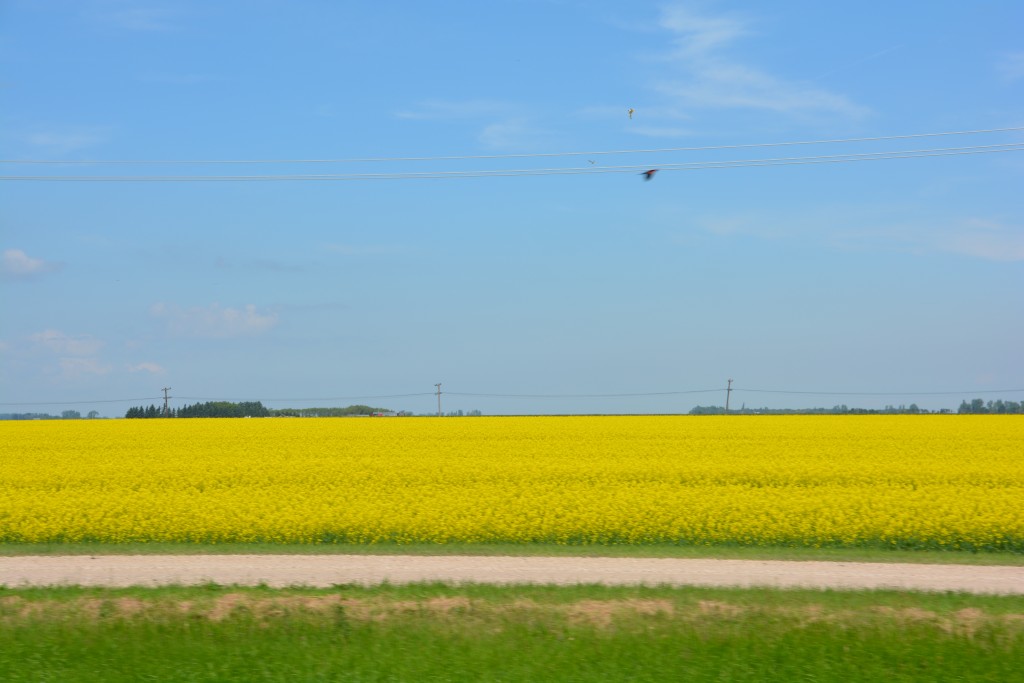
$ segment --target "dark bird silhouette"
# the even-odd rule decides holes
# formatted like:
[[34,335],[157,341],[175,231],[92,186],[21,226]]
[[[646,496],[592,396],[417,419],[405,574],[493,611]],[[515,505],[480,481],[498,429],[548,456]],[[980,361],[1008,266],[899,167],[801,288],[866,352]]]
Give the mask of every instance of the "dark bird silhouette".
[[645,181],[650,181],[658,170],[659,169],[651,169],[639,174],[643,176]]
[[635,114],[635,109],[631,107],[627,110],[627,111],[629,118],[632,119],[634,112]]

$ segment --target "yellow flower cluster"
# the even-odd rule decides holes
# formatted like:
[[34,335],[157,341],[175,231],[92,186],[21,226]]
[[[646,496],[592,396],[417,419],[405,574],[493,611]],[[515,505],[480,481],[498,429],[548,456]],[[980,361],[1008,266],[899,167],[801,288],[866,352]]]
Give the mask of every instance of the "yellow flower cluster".
[[1013,416],[930,416],[656,416],[562,417],[80,420],[0,423],[0,542],[147,541],[324,543],[339,542],[497,542],[577,544],[720,544],[914,547],[1024,551],[1024,418]]

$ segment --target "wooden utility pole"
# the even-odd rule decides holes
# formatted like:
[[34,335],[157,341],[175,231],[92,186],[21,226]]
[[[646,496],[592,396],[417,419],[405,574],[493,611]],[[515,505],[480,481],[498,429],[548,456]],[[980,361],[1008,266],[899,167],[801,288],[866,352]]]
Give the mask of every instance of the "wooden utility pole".
[[167,392],[171,390],[170,386],[162,389],[164,396],[163,416],[166,417],[169,415],[168,396]]
[[734,379],[728,379],[727,392],[727,397],[725,407],[725,413],[728,414],[729,410],[730,398],[731,390],[732,392],[731,385]]
[[436,390],[438,407],[437,416],[440,417],[442,416],[441,405],[441,383],[435,383]]

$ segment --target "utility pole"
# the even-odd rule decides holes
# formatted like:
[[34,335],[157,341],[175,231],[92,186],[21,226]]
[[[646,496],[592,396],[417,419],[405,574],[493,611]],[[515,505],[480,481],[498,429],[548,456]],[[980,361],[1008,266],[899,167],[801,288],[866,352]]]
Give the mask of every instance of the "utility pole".
[[437,416],[440,417],[442,416],[441,405],[441,383],[436,383],[435,386],[437,390],[436,392],[438,405],[438,409]]
[[732,392],[731,385],[734,379],[728,379],[727,392],[727,396],[725,408],[725,413],[728,414],[729,410],[730,398],[731,390]]
[[162,389],[164,396],[163,416],[166,417],[169,415],[168,398],[168,392],[172,388],[166,387]]

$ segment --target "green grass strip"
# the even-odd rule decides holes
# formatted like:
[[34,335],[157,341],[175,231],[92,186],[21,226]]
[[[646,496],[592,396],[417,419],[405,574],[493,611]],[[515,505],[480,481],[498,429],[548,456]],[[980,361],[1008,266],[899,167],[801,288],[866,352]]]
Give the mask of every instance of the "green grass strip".
[[817,548],[726,545],[706,546],[666,545],[566,545],[544,544],[403,544],[391,543],[369,544],[300,544],[240,543],[210,544],[176,543],[136,543],[114,544],[92,543],[0,543],[0,556],[37,555],[214,554],[352,554],[468,555],[591,557],[705,558],[730,559],[913,563],[996,565],[1024,566],[1024,554],[997,552],[981,552],[934,550],[910,550],[875,548]]
[[111,589],[68,588],[0,589],[0,681],[47,681],[433,681],[756,681],[1014,681],[1024,657],[1024,598],[882,591],[809,591],[579,586],[567,587],[535,586],[511,587],[415,584],[371,587],[341,586],[325,590],[250,588],[218,586]]

